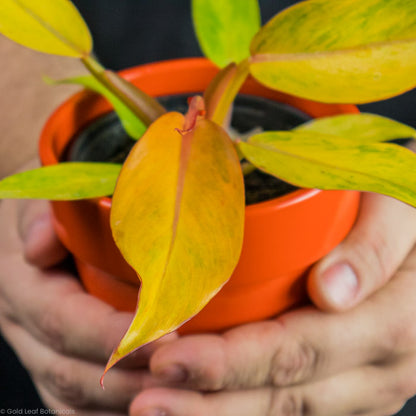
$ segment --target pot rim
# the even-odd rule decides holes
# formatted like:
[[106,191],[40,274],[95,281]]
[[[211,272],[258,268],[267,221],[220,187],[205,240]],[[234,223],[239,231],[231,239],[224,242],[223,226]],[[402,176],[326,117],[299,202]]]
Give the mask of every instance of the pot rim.
[[[54,133],[56,120],[63,116],[66,111],[68,106],[74,106],[87,95],[96,96],[93,92],[84,89],[72,95],[59,105],[52,113],[46,122],[40,136],[39,145],[39,153],[42,165],[50,165],[60,163],[59,155],[53,145],[55,137]],[[196,71],[200,69],[206,69],[217,70],[214,64],[205,58],[199,57],[190,57],[146,63],[125,69],[119,72],[124,78],[130,81],[136,78],[138,70],[143,75],[149,76],[153,73],[166,72],[167,67],[174,71],[189,70],[190,67]],[[280,210],[302,202],[311,198],[324,191],[317,189],[305,189],[301,188],[279,197],[249,205],[245,207],[246,216],[253,216],[262,215],[267,212]],[[350,104],[332,104],[332,106],[337,106],[341,112],[348,113],[359,113],[358,107]],[[111,197],[92,198],[104,209],[111,210]],[[298,97],[294,97],[284,93],[276,92],[283,97],[291,97],[297,101],[313,104],[313,101]],[[292,103],[285,103],[296,108]],[[323,103],[314,103],[320,105],[327,105]]]

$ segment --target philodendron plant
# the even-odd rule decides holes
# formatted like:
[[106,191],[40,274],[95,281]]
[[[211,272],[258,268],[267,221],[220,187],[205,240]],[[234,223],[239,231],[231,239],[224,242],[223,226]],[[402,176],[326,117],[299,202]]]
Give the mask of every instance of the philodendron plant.
[[262,132],[246,139],[232,139],[227,132],[227,120],[233,100],[249,75],[268,87],[298,96],[329,103],[365,103],[392,97],[414,87],[416,82],[416,2],[411,0],[310,0],[301,2],[281,12],[261,28],[257,0],[227,0],[192,0],[195,30],[203,51],[220,69],[203,95],[190,98],[187,115],[167,111],[156,101],[95,61],[91,55],[92,43],[88,29],[75,7],[67,0],[0,0],[0,32],[25,46],[48,53],[71,56],[80,59],[93,75],[63,82],[76,82],[104,94],[113,105],[128,133],[138,140],[123,166],[107,163],[63,163],[18,174],[0,181],[0,198],[78,199],[112,195],[111,225],[115,242],[127,261],[137,272],[142,282],[138,307],[132,324],[109,360],[107,369],[133,350],[174,330],[201,310],[229,279],[238,261],[242,245],[245,207],[242,162],[300,187],[327,189],[345,189],[378,192],[416,206],[416,157],[411,151],[386,141],[395,138],[416,137],[416,130],[380,116],[368,114],[343,115],[314,120],[289,131]]

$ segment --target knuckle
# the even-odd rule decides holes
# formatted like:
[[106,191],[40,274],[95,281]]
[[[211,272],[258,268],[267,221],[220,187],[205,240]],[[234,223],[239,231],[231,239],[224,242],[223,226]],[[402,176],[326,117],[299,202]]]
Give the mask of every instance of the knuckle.
[[88,401],[82,386],[82,384],[75,373],[74,367],[65,362],[58,361],[46,371],[45,375],[44,375],[46,383],[55,396],[69,405],[82,408],[88,406]]
[[270,397],[266,414],[266,416],[308,416],[307,406],[303,401],[302,397],[290,389],[285,389],[281,390],[271,389],[270,393]]
[[38,320],[37,324],[41,333],[42,338],[46,343],[56,351],[63,352],[64,348],[64,335],[63,326],[58,314],[57,310],[53,311],[46,307],[42,312]]
[[391,249],[390,244],[382,232],[378,231],[375,235],[362,235],[359,239],[355,239],[351,247],[354,264],[362,278],[368,274],[368,270],[372,271],[374,281],[380,284],[385,282],[389,275],[389,265],[392,264],[391,253],[395,251]]
[[[6,291],[6,285],[2,284],[0,284],[0,314],[6,318],[4,319],[8,319],[12,321],[17,321],[17,312],[18,310],[12,299],[10,297]],[[5,280],[1,274],[0,276],[0,281]],[[1,263],[0,265],[0,270],[1,268]]]
[[399,403],[395,403],[394,405],[389,406],[381,411],[380,416],[388,416],[395,415],[401,411],[405,405],[407,401],[403,401]]
[[[5,314],[8,310],[8,303],[6,299],[7,299],[3,289],[3,285],[0,285],[0,311]],[[2,280],[1,278],[0,281]]]
[[410,346],[413,348],[416,346],[416,331],[410,327],[406,326],[401,323],[395,325],[391,325],[390,330],[386,338],[388,343],[387,350],[387,354],[395,354],[406,349]]
[[1,325],[1,321],[4,320],[9,320],[15,322],[16,320],[15,315],[12,311],[9,304],[5,299],[0,296],[0,327]]
[[402,319],[396,319],[386,325],[384,336],[378,341],[378,348],[382,348],[381,355],[382,358],[392,356],[396,356],[401,353],[405,353],[416,349],[416,325],[413,324],[414,318],[413,310],[405,313]]
[[319,355],[317,350],[311,345],[305,342],[298,342],[295,341],[283,344],[274,354],[271,361],[269,378],[274,386],[286,386],[304,381],[313,377],[319,362]]
[[224,379],[224,375],[223,366],[218,363],[216,365],[204,366],[203,368],[195,369],[190,373],[189,380],[190,384],[192,384],[201,389],[209,391],[218,391],[222,389],[227,387],[231,387],[234,383],[231,376],[229,380]]
[[416,376],[412,375],[406,374],[406,377],[399,377],[394,381],[393,392],[393,396],[396,400],[400,399],[404,401],[414,396],[416,392]]
[[186,366],[187,379],[186,384],[195,388],[208,391],[216,391],[235,386],[239,381],[238,372],[235,372],[227,359],[226,342],[224,339],[218,338],[215,343],[211,343],[209,358],[205,360],[198,360],[198,362],[191,365]]

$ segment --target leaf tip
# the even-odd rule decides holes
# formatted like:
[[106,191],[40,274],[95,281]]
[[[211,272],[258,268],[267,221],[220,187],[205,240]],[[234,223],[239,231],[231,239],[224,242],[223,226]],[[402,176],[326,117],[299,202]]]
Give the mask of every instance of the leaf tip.
[[104,381],[104,377],[106,373],[107,372],[104,372],[100,379],[100,385],[103,391],[104,389],[105,391]]
[[104,380],[105,376],[110,369],[119,361],[123,358],[117,351],[118,350],[114,350],[111,355],[107,363],[103,373],[100,379],[100,384],[103,390],[105,389],[104,384]]

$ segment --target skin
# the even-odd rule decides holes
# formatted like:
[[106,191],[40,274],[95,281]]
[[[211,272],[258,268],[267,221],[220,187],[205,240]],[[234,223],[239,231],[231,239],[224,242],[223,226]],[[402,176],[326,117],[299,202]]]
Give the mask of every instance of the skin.
[[[416,213],[410,207],[386,197],[368,194],[364,196],[358,222],[346,240],[315,267],[310,276],[311,287],[319,300],[321,308],[310,306],[287,313],[273,320],[243,325],[219,335],[211,334],[188,336],[176,339],[175,335],[138,352],[106,376],[106,391],[99,389],[98,381],[109,353],[127,327],[131,316],[117,311],[85,293],[77,280],[62,268],[49,268],[66,254],[56,237],[51,224],[48,206],[41,202],[6,201],[1,204],[0,227],[0,327],[30,373],[46,405],[54,409],[76,409],[77,414],[125,414],[130,403],[131,415],[299,415],[306,416],[389,415],[399,410],[416,391],[416,331],[414,325],[416,251],[413,247],[416,234]],[[336,265],[347,261],[357,272],[358,282],[343,304],[330,288],[334,280],[343,279],[342,274],[327,273]],[[20,276],[11,286],[9,275]]]
[[[413,209],[390,198],[369,194],[364,196],[360,216],[353,230],[346,240],[315,267],[310,276],[310,288],[321,309],[311,306],[289,312],[273,320],[245,325],[230,330],[221,335],[197,335],[184,337],[163,346],[153,354],[150,364],[152,372],[163,379],[179,382],[179,389],[149,389],[139,395],[131,405],[130,414],[135,416],[154,415],[175,416],[200,415],[229,416],[233,415],[250,416],[345,416],[356,415],[375,416],[390,415],[398,411],[410,397],[416,393],[416,329],[414,322],[416,299],[416,250],[414,246],[416,234],[416,217]],[[347,261],[357,273],[357,285],[351,285],[349,276],[345,287],[350,289],[350,296],[340,296],[337,290],[341,287],[344,276],[337,265]]]
[[62,266],[55,266],[68,254],[57,239],[51,224],[48,205],[43,202],[31,202],[5,201],[0,205],[0,327],[3,334],[28,370],[46,406],[55,409],[75,409],[79,415],[96,414],[125,414],[132,399],[138,392],[147,387],[166,385],[151,375],[148,368],[150,354],[158,344],[163,344],[164,340],[141,350],[123,363],[123,367],[117,369],[106,376],[104,391],[98,383],[107,359],[127,328],[132,318],[131,314],[118,311],[86,293],[77,279]]
[[[155,380],[148,371],[149,356],[157,344],[144,349],[106,377],[104,392],[99,383],[107,359],[129,325],[133,315],[119,312],[86,293],[77,279],[60,263],[69,255],[54,234],[48,204],[42,201],[15,201],[5,200],[0,202],[0,331],[28,370],[45,405],[53,409],[76,409],[78,414],[125,414],[133,397],[145,387],[167,384]],[[47,87],[42,80],[43,74],[58,79],[81,74],[85,71],[77,60],[40,54],[21,47],[0,36],[0,57],[9,65],[0,78],[0,88],[5,99],[0,99],[0,124],[2,128],[2,139],[0,143],[0,153],[3,157],[0,166],[0,178],[15,172],[37,166],[37,137],[47,117],[75,88],[68,87]]]
[[[251,415],[341,416],[346,415],[380,416],[395,413],[416,391],[416,331],[414,326],[416,283],[414,277],[416,254],[413,248],[416,236],[416,210],[388,198],[369,194],[364,196],[358,221],[348,238],[313,269],[309,279],[309,290],[315,305],[292,311],[272,320],[240,326],[222,334],[206,334],[177,338],[174,334],[139,351],[107,375],[104,392],[98,384],[105,362],[130,322],[131,315],[119,312],[87,294],[76,279],[61,263],[67,254],[53,231],[48,204],[34,201],[1,201],[0,206],[0,329],[30,373],[45,405],[53,409],[75,409],[78,415],[110,414],[153,415]],[[35,153],[37,131],[57,101],[63,100],[55,88],[48,96],[43,85],[36,86],[29,77],[34,69],[33,79],[44,73],[53,76],[54,63],[0,39],[0,52],[22,63],[1,80],[8,102],[1,100],[0,121],[4,127],[0,153],[8,155],[1,167],[3,175],[19,170]],[[27,89],[26,79],[34,92],[22,102],[20,94]],[[68,76],[71,68],[68,63],[56,77]]]
[[54,79],[59,79],[86,73],[81,64],[76,60],[69,58],[52,56],[35,52],[20,46],[0,35],[0,55],[3,62],[8,64],[1,69],[0,86],[3,95],[0,104],[0,121],[2,128],[2,137],[0,141],[0,154],[2,158],[0,166],[0,178],[12,173],[21,168],[30,161],[37,159],[37,138],[46,119],[53,109],[57,107],[70,93],[76,91],[73,86],[62,86],[62,88],[50,88],[43,82],[42,77],[47,75]]

